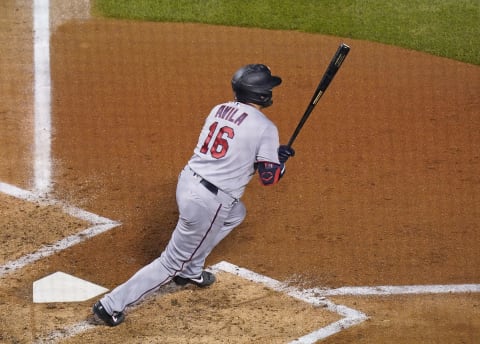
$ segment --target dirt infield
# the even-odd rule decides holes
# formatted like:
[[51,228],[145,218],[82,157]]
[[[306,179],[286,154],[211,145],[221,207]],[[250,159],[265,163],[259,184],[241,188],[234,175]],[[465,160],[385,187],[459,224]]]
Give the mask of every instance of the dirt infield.
[[[275,188],[264,188],[254,181],[248,186],[244,201],[247,207],[247,220],[216,248],[206,262],[212,265],[224,260],[298,288],[337,288],[347,286],[388,286],[480,284],[480,198],[480,67],[389,46],[361,41],[303,33],[187,24],[146,23],[88,18],[83,9],[69,17],[57,8],[62,2],[52,0],[52,22],[50,42],[53,187],[50,197],[122,223],[114,229],[0,277],[0,317],[0,343],[31,343],[58,331],[62,342],[189,343],[285,343],[337,320],[340,315],[303,303],[226,273],[219,273],[219,283],[206,290],[187,288],[151,298],[128,314],[125,324],[115,329],[99,327],[68,337],[66,329],[89,318],[92,300],[80,303],[32,304],[32,282],[59,270],[112,289],[162,252],[178,217],[174,196],[177,175],[192,153],[204,118],[213,105],[232,98],[229,82],[233,71],[247,63],[266,63],[285,81],[274,93],[274,105],[265,111],[278,126],[282,143],[287,141],[338,44],[343,41],[353,47],[349,56],[294,145],[297,155],[289,162],[284,180]],[[336,295],[329,300],[364,312],[370,319],[321,341],[327,343],[474,343],[480,339],[480,293],[426,294],[406,295]],[[33,188],[33,118],[32,15],[30,2],[7,0],[0,3],[0,182],[29,190]],[[41,205],[0,193],[2,264],[89,226],[83,221],[63,213],[57,207]]]

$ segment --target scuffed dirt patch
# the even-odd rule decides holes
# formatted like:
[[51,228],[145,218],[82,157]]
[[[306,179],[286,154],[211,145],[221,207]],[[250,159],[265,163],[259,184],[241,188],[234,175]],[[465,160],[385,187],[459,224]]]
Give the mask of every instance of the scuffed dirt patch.
[[113,329],[101,326],[65,341],[70,343],[100,342],[104,337],[113,342],[123,342],[126,338],[133,343],[239,343],[286,343],[338,320],[340,316],[329,311],[322,307],[315,307],[260,285],[227,273],[219,273],[217,282],[211,288],[201,289],[192,286],[164,295],[151,297],[127,313],[127,318],[124,324]]

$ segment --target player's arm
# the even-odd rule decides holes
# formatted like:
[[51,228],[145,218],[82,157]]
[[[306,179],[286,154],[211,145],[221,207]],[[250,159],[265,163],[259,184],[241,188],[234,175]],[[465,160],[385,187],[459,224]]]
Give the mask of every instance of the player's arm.
[[260,161],[256,165],[261,183],[266,186],[273,185],[277,183],[283,175],[285,171],[285,164],[280,164],[264,161]]
[[263,185],[273,185],[277,183],[284,174],[286,170],[285,165],[286,161],[291,157],[295,155],[294,149],[290,147],[285,145],[281,145],[278,149],[278,156],[279,164],[271,162],[266,161],[258,162],[257,166],[260,179]]

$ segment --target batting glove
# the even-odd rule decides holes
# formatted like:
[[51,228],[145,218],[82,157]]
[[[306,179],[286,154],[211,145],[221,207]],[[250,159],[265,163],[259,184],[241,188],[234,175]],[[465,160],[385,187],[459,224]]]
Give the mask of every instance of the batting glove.
[[280,163],[284,164],[289,158],[294,156],[295,155],[295,151],[293,148],[286,145],[280,145],[280,146],[278,149],[278,155]]

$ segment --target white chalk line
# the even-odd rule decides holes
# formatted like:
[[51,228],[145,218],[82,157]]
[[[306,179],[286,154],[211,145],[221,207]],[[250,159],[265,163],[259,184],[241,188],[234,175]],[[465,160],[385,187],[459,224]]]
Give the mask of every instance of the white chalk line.
[[328,296],[376,296],[411,295],[465,293],[480,293],[480,284],[438,285],[383,286],[367,287],[346,287],[331,289],[319,288],[305,289],[301,290],[278,281],[226,262],[221,262],[212,267],[215,270],[228,272],[242,277],[253,282],[262,284],[274,290],[285,293],[290,296],[315,306],[323,306],[330,311],[338,314],[344,318],[325,327],[321,328],[291,342],[305,344],[310,343],[314,343],[355,325],[359,324],[368,319],[367,315],[359,311],[343,305],[336,304],[326,298]]
[[[260,284],[273,290],[284,294],[317,307],[321,307],[340,315],[344,318],[295,340],[289,343],[301,344],[314,343],[320,339],[326,338],[347,328],[360,323],[367,319],[367,316],[361,312],[342,305],[337,305],[330,301],[324,298],[311,295],[304,293],[300,290],[268,277],[223,261],[215,265],[211,266],[209,270],[215,273],[222,272],[233,274],[254,283]],[[48,337],[38,339],[36,343],[55,343],[76,336],[93,329],[97,326],[86,320],[60,330],[53,331],[46,336]],[[149,296],[160,296],[177,291],[182,288],[170,283]],[[142,306],[144,300],[133,307],[129,307],[128,312]]]
[[[299,289],[279,281],[227,262],[223,261],[209,267],[213,273],[224,272],[235,275],[252,282],[260,284],[273,290],[287,295],[316,307],[321,307],[333,313],[340,315],[342,319],[315,330],[292,341],[287,344],[312,344],[366,321],[369,317],[364,313],[341,304],[337,304],[326,298],[328,296],[337,296],[344,295],[357,296],[380,295],[419,295],[432,294],[471,293],[480,292],[480,284],[444,285],[392,286],[366,287],[347,287],[332,289],[319,288],[307,289]],[[53,331],[44,338],[38,339],[37,343],[55,343],[75,336],[94,329],[98,326],[86,320],[60,330]],[[180,287],[170,284],[151,294],[156,297],[177,291]],[[145,299],[133,307],[129,307],[128,312],[141,306]]]
[[34,53],[34,156],[34,189],[39,193],[48,194],[51,189],[51,170],[52,166],[51,149],[51,84],[50,61],[50,29],[49,0],[34,0],[33,7]]
[[457,285],[425,285],[403,286],[380,286],[370,287],[366,286],[360,287],[345,287],[334,289],[310,289],[308,292],[324,296],[349,296],[347,295],[360,296],[404,295],[413,294],[436,294],[459,293],[480,293],[480,284],[459,284]]
[[289,343],[303,344],[314,343],[364,321],[369,317],[361,312],[343,305],[338,305],[334,303],[322,296],[303,291],[299,289],[273,279],[223,261],[212,267],[214,270],[227,272],[238,276],[250,281],[261,284],[273,290],[287,294],[289,296],[315,306],[324,308],[343,317],[342,319],[326,326],[318,329],[295,340]]
[[41,195],[34,192],[22,189],[12,185],[0,182],[0,192],[13,197],[16,198],[38,204],[44,206],[53,206],[60,207],[63,211],[65,213],[73,217],[89,222],[93,224],[99,224],[112,223],[121,224],[109,219],[76,207],[69,205],[57,200],[46,198]]
[[52,255],[73,246],[77,244],[120,225],[120,223],[78,208],[56,200],[48,199],[42,197],[33,192],[21,189],[17,187],[4,183],[0,183],[0,192],[19,199],[45,206],[53,206],[60,207],[63,212],[71,216],[87,222],[93,225],[80,232],[69,236],[50,245],[45,245],[36,251],[25,255],[15,260],[10,261],[0,266],[0,277],[12,272],[20,269],[41,259]]
[[7,274],[23,268],[28,265],[78,244],[86,240],[111,229],[117,226],[117,224],[113,224],[96,225],[74,235],[69,236],[51,245],[45,245],[36,251],[25,255],[16,260],[6,262],[4,265],[0,266],[0,278]]
[[46,198],[52,187],[51,177],[52,173],[51,144],[51,86],[50,63],[50,31],[49,0],[34,0],[33,4],[34,56],[34,115],[35,119],[34,138],[34,191],[24,190],[12,185],[0,182],[0,192],[16,198],[46,206],[56,206],[61,208],[63,212],[73,217],[89,222],[92,226],[79,233],[67,237],[53,244],[44,246],[32,253],[25,255],[18,259],[6,263],[0,267],[0,277],[6,274],[22,268],[27,265],[66,249],[90,238],[120,225],[120,223],[69,205],[59,201]]
[[[56,206],[61,208],[66,214],[90,223],[93,225],[79,233],[67,237],[50,245],[46,245],[34,252],[23,256],[18,259],[10,261],[0,267],[0,278],[7,274],[20,269],[41,259],[52,255],[120,225],[120,223],[53,199],[48,199],[47,196],[50,192],[52,187],[52,179],[51,135],[52,131],[51,118],[51,85],[50,62],[50,5],[49,0],[34,0],[33,5],[34,54],[34,147],[33,186],[34,192],[22,189],[12,185],[0,182],[0,192],[19,199],[45,206]],[[69,329],[73,335],[76,331],[83,331],[90,326],[87,322],[82,322]]]
[[91,323],[87,320],[85,320],[65,329],[53,331],[47,337],[38,339],[33,343],[35,344],[52,343],[56,343],[62,340],[73,337],[78,334],[83,333],[96,327]]

